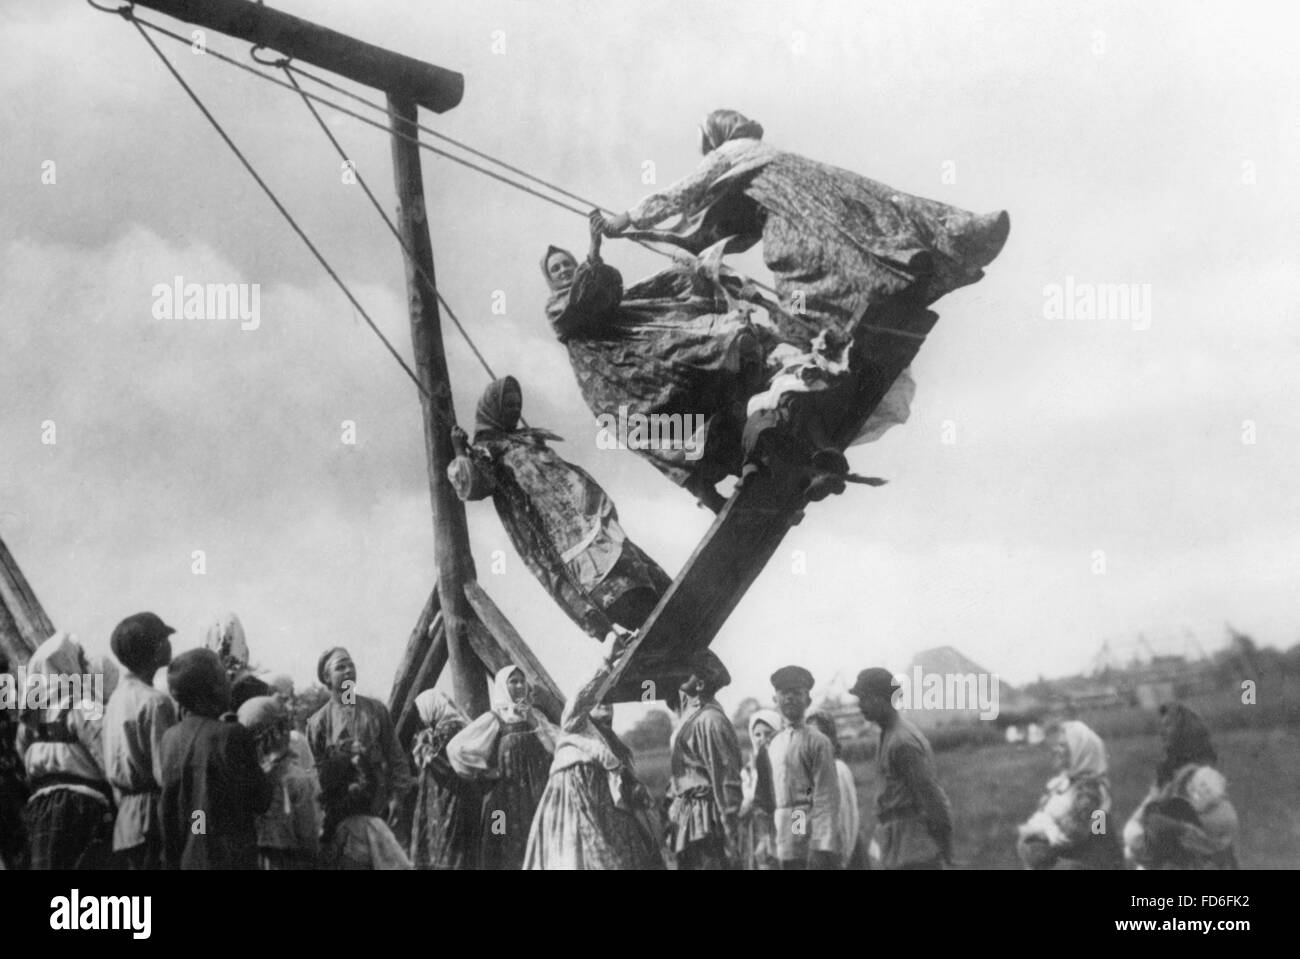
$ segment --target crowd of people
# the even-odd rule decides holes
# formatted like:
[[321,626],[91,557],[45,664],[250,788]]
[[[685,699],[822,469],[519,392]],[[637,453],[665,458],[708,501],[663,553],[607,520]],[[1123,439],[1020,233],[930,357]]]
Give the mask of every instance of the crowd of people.
[[[689,676],[668,699],[675,716],[666,796],[657,804],[638,778],[633,753],[612,730],[612,708],[598,700],[598,690],[632,634],[612,631],[600,670],[569,702],[556,725],[535,706],[524,670],[508,665],[493,678],[490,710],[471,719],[443,691],[425,690],[414,701],[420,727],[407,749],[400,744],[386,705],[356,692],[357,669],[346,648],[324,651],[316,671],[330,698],[297,731],[292,720],[293,683],[288,677],[257,678],[238,617],[224,616],[208,629],[203,647],[172,655],[170,626],[152,612],[123,619],[110,638],[114,661],[92,663],[74,637],[57,632],[35,651],[25,670],[64,691],[63,676],[104,675],[106,706],[68,694],[0,713],[0,864],[9,869],[862,869],[940,869],[954,862],[954,819],[925,734],[896,708],[896,680],[885,668],[863,669],[851,691],[864,717],[877,726],[875,835],[863,838],[856,783],[840,752],[834,717],[810,710],[814,676],[801,666],[784,667],[771,676],[774,707],[750,715],[748,757],[715,694],[731,681],[724,664],[707,651],[688,663]],[[1235,868],[1236,819],[1206,726],[1192,710],[1175,702],[1160,713],[1164,750],[1149,793],[1121,831],[1113,827],[1106,745],[1087,725],[1073,718],[1048,725],[1048,740],[1057,774],[1018,833],[1017,850],[1026,868]],[[165,667],[167,693],[153,682]]]

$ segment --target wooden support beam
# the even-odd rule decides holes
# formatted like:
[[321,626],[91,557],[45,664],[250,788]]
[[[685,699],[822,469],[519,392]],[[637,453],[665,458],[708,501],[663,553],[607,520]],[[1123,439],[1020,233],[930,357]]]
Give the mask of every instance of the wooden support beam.
[[563,711],[565,700],[563,693],[537,657],[494,602],[475,580],[465,583],[465,595],[479,620],[508,656],[508,661],[522,669],[534,691],[535,700],[552,721],[558,722]]
[[414,136],[418,110],[414,99],[389,95],[388,108],[393,134],[391,145],[399,206],[397,224],[405,251],[406,281],[415,370],[420,384],[427,466],[433,517],[439,595],[453,684],[453,699],[472,719],[488,709],[487,686],[470,644],[469,629],[475,617],[464,594],[464,584],[477,578],[470,549],[465,508],[451,487],[446,471],[454,456],[450,433],[455,414],[441,331],[436,290],[428,289],[421,273],[435,283],[433,255],[426,210],[419,146],[398,135]]
[[448,659],[448,650],[443,622],[439,616],[435,621],[433,636],[423,661],[413,676],[408,696],[399,708],[392,712],[398,740],[404,750],[409,750],[412,739],[420,727],[415,702],[418,695],[436,684]]
[[409,637],[402,659],[397,670],[388,703],[390,714],[396,719],[410,697],[413,683],[426,658],[436,630],[441,626],[438,588],[436,582]]
[[0,538],[0,648],[13,667],[26,663],[38,645],[55,632],[55,628],[31,589],[16,561]]
[[249,0],[137,0],[136,5],[152,9],[174,18],[256,44],[362,84],[408,100],[440,114],[457,106],[463,96],[464,80],[461,74],[373,45]]

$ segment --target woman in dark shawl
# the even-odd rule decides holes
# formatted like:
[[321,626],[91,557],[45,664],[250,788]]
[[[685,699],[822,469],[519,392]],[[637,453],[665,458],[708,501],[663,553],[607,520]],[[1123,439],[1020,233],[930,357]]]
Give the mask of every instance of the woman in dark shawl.
[[453,870],[475,868],[478,849],[481,794],[477,784],[456,775],[447,758],[446,748],[449,741],[467,725],[468,720],[445,693],[430,689],[416,697],[415,706],[423,727],[416,736],[412,749],[414,766],[418,777],[418,792],[412,827],[411,859],[416,869]]
[[723,501],[712,487],[727,475],[740,473],[740,453],[746,401],[764,385],[766,356],[775,339],[771,331],[751,321],[752,308],[775,309],[752,286],[720,266],[721,247],[698,258],[683,256],[666,269],[624,290],[621,274],[599,258],[600,234],[594,231],[590,254],[581,267],[572,253],[551,245],[541,264],[551,292],[546,314],[567,352],[585,402],[597,418],[618,418],[620,413],[679,416],[681,424],[702,422],[704,427],[678,443],[636,448],[658,469],[716,511]]
[[1010,226],[1006,212],[978,215],[936,201],[915,197],[854,173],[773,148],[762,141],[763,126],[733,110],[715,110],[701,127],[702,166],[664,191],[644,198],[634,208],[609,220],[593,217],[605,234],[666,241],[696,252],[728,238],[730,251],[742,251],[762,239],[764,262],[774,274],[784,312],[775,316],[783,339],[807,349],[817,334],[831,328],[849,340],[860,311],[887,296],[903,295],[924,306],[955,289],[976,282],[1003,246]]
[[1156,783],[1124,829],[1125,857],[1143,869],[1237,869],[1233,844],[1239,827],[1236,812],[1227,796],[1226,778],[1213,766],[1218,761],[1206,725],[1193,710],[1177,702],[1161,707],[1161,731],[1165,752],[1156,770]]
[[508,376],[490,383],[478,404],[476,430],[472,447],[461,429],[452,431],[457,456],[448,467],[449,478],[460,499],[475,500],[491,495],[499,517],[521,558],[569,617],[594,638],[603,638],[615,622],[631,630],[639,629],[671,582],[661,568],[624,535],[613,503],[589,473],[559,457],[546,443],[561,439],[550,431],[519,427],[523,393],[516,378]]

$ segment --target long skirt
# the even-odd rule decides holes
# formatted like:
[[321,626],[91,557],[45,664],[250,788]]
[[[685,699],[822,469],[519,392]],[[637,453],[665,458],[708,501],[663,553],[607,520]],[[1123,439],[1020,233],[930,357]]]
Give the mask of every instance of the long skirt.
[[499,775],[484,796],[481,811],[479,868],[487,870],[517,870],[523,867],[531,825],[539,801],[546,787],[552,757],[533,729],[525,723],[503,724],[497,743],[497,761],[495,765]]
[[439,870],[475,869],[479,848],[479,821],[481,806],[481,795],[475,783],[460,779],[451,773],[447,781],[441,781],[434,771],[426,768],[421,774],[412,827],[411,858],[416,869]]
[[580,763],[551,774],[537,810],[530,835],[524,868],[531,870],[620,870],[663,869],[663,861],[655,838],[635,814],[616,805],[611,794],[606,771],[590,763]]
[[112,828],[112,814],[107,802],[67,788],[53,788],[32,798],[24,809],[31,870],[70,870],[80,868],[97,868],[106,865],[100,860],[109,852]]

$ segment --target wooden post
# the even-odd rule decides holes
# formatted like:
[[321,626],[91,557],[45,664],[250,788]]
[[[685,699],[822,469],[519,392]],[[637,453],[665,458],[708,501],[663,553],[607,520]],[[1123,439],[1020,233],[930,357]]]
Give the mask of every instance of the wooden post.
[[0,542],[0,649],[10,661],[13,667],[26,663],[38,645],[55,632],[54,627],[23,575],[17,563],[1,539]]
[[395,183],[399,201],[397,224],[406,251],[406,277],[414,366],[423,390],[421,397],[438,570],[438,587],[456,704],[473,719],[489,707],[484,674],[469,642],[468,632],[473,615],[464,593],[464,585],[476,578],[469,542],[465,511],[445,473],[454,455],[450,433],[455,416],[441,332],[438,304],[433,290],[427,289],[419,271],[434,281],[434,263],[425,206],[419,146],[397,134],[414,137],[418,108],[413,98],[390,94],[388,98]]
[[420,727],[415,705],[415,701],[419,694],[435,685],[448,659],[448,653],[444,623],[439,615],[432,626],[432,639],[424,659],[414,674],[407,699],[391,710],[398,740],[404,750],[409,750],[412,739]]

